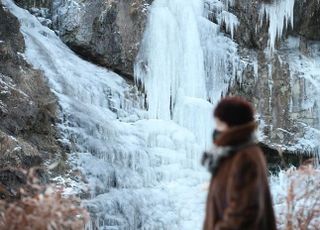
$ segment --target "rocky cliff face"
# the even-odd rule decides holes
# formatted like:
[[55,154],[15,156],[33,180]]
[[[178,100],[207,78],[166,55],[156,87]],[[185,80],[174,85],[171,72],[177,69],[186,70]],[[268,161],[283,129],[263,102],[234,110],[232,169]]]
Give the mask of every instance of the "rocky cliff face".
[[[0,173],[0,182],[6,181],[3,177],[8,178],[8,172],[4,168],[17,168],[28,169],[31,167],[41,167],[44,162],[53,158],[57,159],[61,157],[61,149],[58,143],[58,135],[54,125],[57,119],[57,103],[55,98],[47,86],[42,73],[33,69],[24,59],[23,54],[25,47],[24,39],[19,30],[20,25],[17,19],[13,16],[0,4],[0,119],[0,154],[1,168],[5,174]],[[6,182],[9,187],[18,181],[13,180],[11,183]]]
[[[268,35],[268,29],[272,25],[265,14],[263,20],[261,20],[261,7],[259,8],[256,1],[239,1],[230,9],[241,21],[236,33],[235,39],[239,45],[239,52],[242,60],[256,60],[247,65],[243,74],[230,89],[230,94],[239,94],[246,97],[256,105],[261,120],[264,126],[263,130],[266,137],[263,141],[268,145],[279,150],[285,150],[302,152],[317,151],[309,146],[317,147],[304,139],[311,135],[309,132],[311,128],[318,128],[318,121],[317,102],[313,101],[306,108],[307,97],[318,97],[315,95],[307,95],[305,90],[309,87],[307,82],[304,77],[307,73],[295,71],[297,63],[293,60],[292,55],[299,56],[302,60],[304,56],[308,56],[316,61],[315,52],[310,52],[310,44],[315,42],[314,40],[320,40],[319,33],[320,6],[318,1],[296,1],[294,7],[293,15],[294,23],[287,28],[284,27],[284,33],[277,38],[275,42],[275,50],[270,54],[268,48]],[[291,18],[284,18],[288,22]],[[313,46],[312,50],[318,49]]]
[[319,41],[320,39],[320,2],[316,0],[311,0],[307,1],[296,1],[294,11],[294,27],[292,31],[292,34],[301,36],[306,39],[309,40],[315,40]]
[[109,0],[98,0],[90,1],[70,0],[66,1],[62,0],[15,0],[16,4],[28,10],[37,17],[44,24],[55,30],[66,44],[84,58],[120,73],[125,76],[133,77],[133,70],[132,68],[145,25],[147,14],[147,8],[152,0],[123,0],[119,1]]
[[133,64],[138,51],[139,45],[145,25],[147,13],[147,7],[151,1],[149,0],[122,0],[118,1],[110,0],[93,0],[83,1],[78,0],[74,1],[57,1],[53,10],[54,14],[53,18],[54,24],[54,28],[59,31],[59,34],[63,41],[75,51],[86,59],[109,68],[125,76],[133,76]]

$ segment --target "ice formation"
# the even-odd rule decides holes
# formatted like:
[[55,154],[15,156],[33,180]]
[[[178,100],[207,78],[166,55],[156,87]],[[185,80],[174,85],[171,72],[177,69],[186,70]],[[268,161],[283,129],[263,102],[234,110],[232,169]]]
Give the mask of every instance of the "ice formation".
[[[10,0],[4,0],[4,5],[19,19],[26,44],[25,58],[29,63],[43,71],[48,79],[51,88],[58,98],[61,109],[59,128],[63,137],[61,141],[70,146],[72,153],[69,162],[86,176],[90,199],[83,201],[94,217],[87,229],[137,229],[142,226],[146,229],[201,229],[206,192],[202,190],[202,184],[208,180],[208,174],[198,163],[206,142],[197,137],[208,136],[212,125],[211,116],[212,105],[207,101],[205,84],[206,78],[202,48],[203,40],[198,32],[198,41],[185,41],[189,54],[195,48],[200,49],[197,56],[202,63],[190,56],[183,59],[185,65],[196,69],[195,65],[202,68],[199,81],[193,82],[190,73],[186,73],[189,79],[185,79],[186,85],[177,91],[173,117],[167,115],[155,120],[141,108],[138,96],[129,94],[133,86],[128,85],[120,76],[82,60],[63,44],[53,31],[41,25],[39,21],[27,11],[19,8]],[[201,16],[201,5],[190,6],[185,9],[189,13],[190,21],[196,31],[198,20]],[[168,54],[162,53],[158,58],[159,63],[166,58]],[[188,112],[193,119],[189,119],[183,114]],[[200,121],[201,129],[194,125]],[[220,88],[216,95],[222,94]],[[165,112],[173,112],[168,108]],[[182,74],[185,70],[178,69]],[[194,88],[193,83],[199,86]],[[167,88],[163,88],[163,94]]]
[[[299,49],[300,39],[296,37],[289,37],[282,49],[282,54],[287,55],[290,63],[290,69],[291,85],[296,92],[296,96],[292,97],[291,107],[292,113],[296,113],[302,108],[305,112],[305,114],[311,117],[320,117],[320,111],[319,105],[320,91],[320,43],[315,41],[308,44],[308,56],[304,55]],[[320,124],[318,119],[313,119],[308,123],[300,123],[306,129],[306,133],[304,137],[300,139],[298,143],[291,148],[304,149],[311,152],[318,151],[318,157],[320,157],[319,145],[320,131]],[[301,89],[299,85],[304,85]]]
[[[203,1],[193,0],[184,1],[180,0],[157,0],[151,5],[149,20],[135,67],[135,79],[138,84],[143,84],[147,97],[149,118],[173,120],[195,133],[198,141],[202,143],[202,146],[209,147],[210,143],[210,130],[207,125],[212,123],[211,117],[212,105],[219,100],[235,73],[237,54],[236,45],[229,39],[221,34],[219,26],[208,20]],[[223,12],[222,20],[225,20],[233,32],[237,20]],[[221,2],[210,2],[209,7],[213,4],[220,6]]]
[[[155,0],[151,7],[149,20],[135,68],[135,80],[144,88],[147,95],[148,109],[147,113],[142,107],[142,98],[129,94],[134,88],[126,83],[120,76],[82,60],[77,56],[49,29],[41,25],[37,19],[26,11],[19,8],[10,0],[3,0],[5,6],[21,21],[21,29],[26,42],[25,58],[35,67],[43,70],[49,81],[49,85],[58,98],[61,109],[60,123],[59,128],[63,137],[62,141],[71,146],[72,154],[69,159],[73,166],[81,170],[88,180],[86,185],[89,189],[90,199],[83,201],[94,217],[86,229],[168,229],[172,230],[179,229],[189,230],[201,229],[206,192],[202,190],[202,184],[208,180],[209,175],[199,166],[201,151],[210,145],[210,132],[212,128],[211,111],[215,103],[226,90],[228,85],[241,69],[235,43],[220,32],[220,25],[208,21],[208,5],[202,1],[190,0]],[[292,17],[292,1],[285,0],[286,4],[282,3],[263,7],[270,21],[270,47],[274,47],[276,37]],[[229,27],[232,36],[238,20],[232,15],[225,13],[231,1],[218,1],[210,0],[209,9],[216,9],[221,18]],[[318,64],[306,61],[305,67],[310,69],[306,78],[311,83],[318,84],[317,78]],[[286,19],[286,24],[276,22],[274,15]]]
[[151,118],[170,120],[177,100],[184,96],[206,99],[203,53],[200,41],[200,35],[197,21],[200,14],[201,17],[201,1],[187,1],[177,0],[171,1],[167,0],[156,0],[151,7],[148,25],[146,31],[140,55],[141,61],[137,64],[135,76],[137,81],[141,81],[145,86],[148,97],[149,114]]
[[82,60],[78,57],[49,29],[41,25],[37,19],[26,11],[19,8],[10,0],[4,0],[5,6],[18,17],[26,43],[25,59],[36,68],[43,70],[53,91],[57,96],[61,109],[60,123],[59,128],[63,137],[61,141],[70,146],[72,151],[69,161],[85,175],[91,197],[84,202],[94,217],[87,229],[136,229],[142,227],[146,229],[201,229],[206,192],[202,190],[202,184],[208,180],[209,175],[199,164],[201,153],[209,143],[210,131],[212,127],[211,112],[213,106],[208,99],[213,103],[218,100],[230,80],[233,70],[229,71],[230,65],[228,56],[235,56],[236,46],[230,39],[223,37],[216,25],[207,20],[203,10],[203,1],[156,1],[152,7],[149,23],[142,51],[144,60],[136,69],[136,79],[144,84],[148,97],[149,110],[147,115],[139,103],[139,97],[130,94],[132,87],[116,74]]
[[276,0],[270,4],[262,4],[260,15],[261,24],[262,24],[265,17],[269,23],[269,27],[268,31],[269,35],[268,46],[271,52],[275,51],[275,46],[277,39],[280,39],[285,30],[291,25],[293,28],[294,22],[293,24],[294,16],[294,8],[295,0]]
[[239,21],[237,17],[233,14],[227,11],[222,11],[221,16],[219,19],[219,24],[225,23],[226,25],[226,30],[231,33],[231,37],[233,40],[234,34],[234,32],[238,25],[239,25]]

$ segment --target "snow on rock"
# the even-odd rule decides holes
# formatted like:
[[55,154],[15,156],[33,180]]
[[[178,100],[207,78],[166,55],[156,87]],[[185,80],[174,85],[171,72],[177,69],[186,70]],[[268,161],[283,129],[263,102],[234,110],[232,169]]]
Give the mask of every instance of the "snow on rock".
[[[306,134],[300,140],[292,149],[305,149],[313,152],[320,153],[319,149],[320,127],[319,117],[320,115],[319,101],[320,95],[320,42],[310,42],[307,56],[299,50],[300,38],[290,37],[289,38],[285,45],[284,51],[288,58],[290,65],[292,88],[296,91],[292,98],[292,113],[296,113],[301,107],[306,115],[314,118],[309,121],[301,121],[302,127],[306,130]],[[298,89],[299,86],[296,82],[303,81],[304,89]]]
[[230,6],[234,6],[234,0],[230,1],[226,0],[227,1],[213,0],[204,0],[205,6],[205,11],[204,15],[208,15],[212,14],[217,22],[221,26],[225,25],[226,31],[226,32],[230,33],[232,40],[234,36],[235,31],[239,25],[240,24],[239,20],[237,16],[228,11]]

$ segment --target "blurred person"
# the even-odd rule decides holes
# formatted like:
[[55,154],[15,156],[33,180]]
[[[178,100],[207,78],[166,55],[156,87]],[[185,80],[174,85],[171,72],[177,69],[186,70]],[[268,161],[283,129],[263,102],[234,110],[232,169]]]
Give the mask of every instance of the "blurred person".
[[214,115],[216,126],[213,136],[213,147],[211,151],[203,153],[202,164],[210,171],[212,175],[209,187],[204,225],[203,230],[272,230],[276,229],[276,224],[270,191],[268,183],[266,160],[255,136],[256,124],[254,110],[250,103],[239,97],[226,97],[220,101],[214,111]]

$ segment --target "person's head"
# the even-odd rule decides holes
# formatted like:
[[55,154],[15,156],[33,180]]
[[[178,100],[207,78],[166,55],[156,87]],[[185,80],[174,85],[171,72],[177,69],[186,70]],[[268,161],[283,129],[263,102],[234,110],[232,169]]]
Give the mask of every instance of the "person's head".
[[228,130],[234,127],[244,125],[253,122],[255,118],[254,117],[255,114],[252,106],[249,102],[244,99],[240,97],[233,96],[224,98],[219,102],[214,111],[214,116],[216,124],[216,128],[213,139],[215,139],[219,134]]

